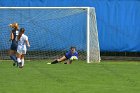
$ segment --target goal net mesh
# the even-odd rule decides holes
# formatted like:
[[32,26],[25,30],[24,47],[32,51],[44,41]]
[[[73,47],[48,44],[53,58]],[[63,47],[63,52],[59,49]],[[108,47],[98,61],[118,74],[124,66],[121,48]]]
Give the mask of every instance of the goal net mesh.
[[[94,8],[90,8],[88,12],[88,8],[38,8],[32,9],[34,8],[19,9],[21,8],[3,8],[1,9],[0,10],[0,59],[5,60],[6,60],[10,59],[8,55],[8,52],[10,48],[11,42],[9,41],[11,28],[7,26],[12,23],[16,22],[19,24],[19,28],[25,28],[25,34],[29,37],[29,41],[31,46],[28,50],[26,55],[26,59],[28,59],[33,60],[31,59],[39,60],[46,59],[50,60],[58,58],[64,55],[66,51],[68,51],[72,45],[76,47],[78,52],[79,52],[79,60],[88,60],[86,59],[89,58],[90,63],[91,62],[99,62],[100,60],[100,54],[97,29],[96,17]],[[87,34],[87,28],[89,27],[89,36]],[[88,17],[89,15],[89,26],[87,24]],[[89,37],[89,42],[90,43],[87,43],[87,37]],[[87,47],[89,47],[89,51],[87,51]],[[89,55],[87,58],[87,53]]]

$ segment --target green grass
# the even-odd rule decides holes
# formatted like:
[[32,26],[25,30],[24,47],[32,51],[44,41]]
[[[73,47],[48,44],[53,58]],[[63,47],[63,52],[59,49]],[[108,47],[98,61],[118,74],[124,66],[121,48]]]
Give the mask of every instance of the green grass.
[[40,62],[38,61],[29,61],[25,63],[25,67],[22,69],[17,68],[12,66],[12,61],[0,61],[0,93],[139,93],[140,89],[140,63],[138,62],[118,62],[104,61],[100,63],[88,64],[84,62],[76,62],[70,65],[59,64],[51,65],[47,65],[45,61]]

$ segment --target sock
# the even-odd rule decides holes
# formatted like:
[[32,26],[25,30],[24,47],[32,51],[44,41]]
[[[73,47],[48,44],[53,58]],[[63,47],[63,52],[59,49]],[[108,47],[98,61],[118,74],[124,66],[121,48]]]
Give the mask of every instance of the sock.
[[10,57],[16,64],[17,60],[16,56],[12,55]]
[[20,67],[21,65],[21,59],[19,58],[17,58],[18,65],[16,65]]
[[63,63],[66,64],[67,64],[67,62]]
[[59,62],[56,60],[52,62],[51,63],[51,64],[55,64]]
[[19,58],[17,58],[17,62],[20,63],[21,61],[21,59]]
[[21,59],[22,64],[20,65],[23,66],[24,66],[24,59]]

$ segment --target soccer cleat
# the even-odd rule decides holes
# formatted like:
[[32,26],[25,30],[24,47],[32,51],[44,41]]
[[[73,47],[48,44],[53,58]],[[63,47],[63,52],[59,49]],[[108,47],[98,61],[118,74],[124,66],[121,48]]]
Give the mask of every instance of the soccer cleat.
[[17,63],[13,63],[13,66],[17,65],[15,64]]
[[21,61],[19,64],[18,62],[18,67],[20,68],[22,64]]
[[23,66],[19,66],[19,68],[23,68]]
[[50,64],[52,63],[48,63],[46,64]]
[[50,63],[52,64],[57,64],[59,62],[56,60],[52,62]]

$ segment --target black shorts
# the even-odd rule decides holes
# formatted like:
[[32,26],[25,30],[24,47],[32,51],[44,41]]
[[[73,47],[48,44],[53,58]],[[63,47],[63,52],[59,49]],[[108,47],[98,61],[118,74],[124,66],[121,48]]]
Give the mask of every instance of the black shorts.
[[16,51],[17,51],[17,44],[11,44],[11,45],[10,49]]
[[66,59],[69,59],[66,54],[65,55]]

